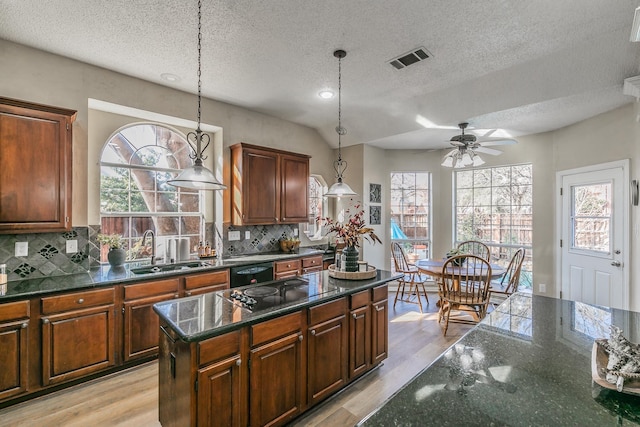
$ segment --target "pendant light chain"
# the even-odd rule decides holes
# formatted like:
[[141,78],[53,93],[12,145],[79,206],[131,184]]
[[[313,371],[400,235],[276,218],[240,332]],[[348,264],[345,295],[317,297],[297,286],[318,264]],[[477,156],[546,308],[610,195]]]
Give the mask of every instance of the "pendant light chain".
[[337,131],[338,135],[339,148],[338,159],[340,162],[342,161],[341,156],[341,136],[343,132],[343,129],[341,125],[341,66],[342,56],[339,56],[338,60],[339,70],[338,95],[338,119],[339,119]]
[[198,55],[198,68],[197,72],[198,82],[198,101],[197,124],[197,130],[200,130],[201,116],[201,62],[201,42],[202,38],[201,29],[201,8],[202,4],[201,0],[198,0],[198,41],[197,45]]

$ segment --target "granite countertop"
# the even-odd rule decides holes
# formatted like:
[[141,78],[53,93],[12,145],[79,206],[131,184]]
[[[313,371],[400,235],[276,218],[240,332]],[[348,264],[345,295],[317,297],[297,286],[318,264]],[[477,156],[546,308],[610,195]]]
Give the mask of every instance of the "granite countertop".
[[[299,310],[303,308],[329,301],[340,297],[376,286],[401,277],[401,275],[382,270],[378,270],[375,278],[360,280],[341,280],[330,277],[328,271],[324,271],[306,274],[301,277],[309,282],[309,287],[314,287],[323,291],[318,295],[276,307],[255,312],[242,308],[223,297],[223,291],[214,292],[201,295],[165,301],[155,304],[153,308],[162,320],[166,321],[182,340],[189,342],[198,341],[252,324]],[[236,288],[241,289],[257,286],[256,285]],[[285,279],[277,282],[284,282],[289,279]]]
[[[88,272],[59,276],[44,277],[12,281],[8,282],[6,288],[0,288],[0,304],[14,300],[35,297],[53,293],[87,289],[125,283],[131,283],[179,275],[199,273],[255,263],[297,258],[314,255],[325,254],[325,250],[301,247],[297,253],[272,252],[221,259],[203,259],[208,265],[201,267],[153,273],[137,274],[131,270],[150,264],[135,262],[126,264],[122,267],[114,268],[106,264],[99,267],[91,268]],[[201,261],[196,258],[191,261]]]
[[379,408],[357,425],[366,427],[375,426],[473,425],[490,426],[573,425],[577,426],[640,425],[640,397],[608,390],[592,384],[591,365],[592,346],[595,338],[609,337],[609,325],[613,323],[622,328],[625,336],[634,342],[640,342],[640,313],[614,309],[522,293],[517,293],[501,305]]

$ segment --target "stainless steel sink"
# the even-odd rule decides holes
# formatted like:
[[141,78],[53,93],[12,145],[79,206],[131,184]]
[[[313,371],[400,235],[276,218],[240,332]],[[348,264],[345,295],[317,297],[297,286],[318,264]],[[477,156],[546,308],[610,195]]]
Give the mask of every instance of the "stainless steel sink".
[[142,267],[132,268],[130,271],[135,274],[144,274],[164,272],[180,270],[188,270],[194,268],[211,266],[211,264],[207,262],[203,261],[188,261],[190,262],[185,262],[169,264],[165,264],[147,265]]

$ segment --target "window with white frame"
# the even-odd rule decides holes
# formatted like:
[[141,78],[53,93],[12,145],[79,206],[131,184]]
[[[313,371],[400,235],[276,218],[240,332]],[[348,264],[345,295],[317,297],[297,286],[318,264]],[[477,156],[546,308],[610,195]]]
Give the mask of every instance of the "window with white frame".
[[397,242],[401,243],[410,262],[414,262],[418,259],[429,258],[431,242],[431,174],[427,172],[391,172],[390,177],[390,230],[391,242]]
[[322,218],[327,217],[325,200],[323,194],[327,191],[327,186],[322,177],[315,175],[310,175],[308,185],[308,207],[308,221],[305,225],[306,228],[304,232],[310,240],[319,240],[323,237],[322,232]]
[[491,262],[497,263],[506,267],[515,251],[520,247],[525,248],[526,252],[520,279],[521,287],[531,287],[532,282],[533,184],[531,163],[505,166],[454,171],[454,180],[455,244],[467,240],[478,240],[487,244],[491,250]]
[[[174,187],[166,182],[178,174],[180,170],[191,165],[192,161],[189,157],[191,150],[183,134],[171,128],[156,124],[142,123],[124,127],[114,134],[104,146],[100,161],[100,204],[101,232],[105,234],[119,234],[123,236],[129,260],[151,257],[150,239],[143,247],[141,237],[146,230],[153,230],[157,237],[158,256],[162,255],[166,247],[165,242],[172,238],[188,238],[190,251],[196,246],[204,230],[203,205],[199,191]],[[102,248],[101,261],[106,261],[106,248]]]

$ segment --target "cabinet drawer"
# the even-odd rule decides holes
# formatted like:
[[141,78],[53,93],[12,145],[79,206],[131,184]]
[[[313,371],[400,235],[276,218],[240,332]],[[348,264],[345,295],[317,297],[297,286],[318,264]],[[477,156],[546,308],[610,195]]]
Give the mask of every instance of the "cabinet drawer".
[[309,309],[309,324],[314,325],[340,316],[344,316],[346,312],[347,306],[346,298],[343,298],[316,306]]
[[305,268],[321,267],[323,265],[322,256],[323,255],[317,255],[319,256],[310,257],[302,259],[302,267]]
[[239,330],[215,337],[214,337],[198,343],[198,359],[199,366],[203,366],[229,356],[240,353],[241,341],[241,331]]
[[388,286],[389,285],[386,284],[379,286],[372,289],[373,299],[373,303],[378,302],[384,300],[388,298]]
[[291,271],[300,270],[302,263],[300,259],[290,260],[284,261],[274,262],[274,272],[279,273]]
[[190,275],[185,277],[185,290],[194,289],[203,287],[207,287],[217,285],[224,285],[229,283],[229,270],[214,271],[216,272]]
[[148,282],[124,286],[124,298],[126,301],[136,299],[171,293],[178,293],[179,279],[177,278],[170,279]]
[[257,324],[251,327],[251,346],[253,347],[297,331],[301,330],[302,326],[302,316],[300,312],[297,312]]
[[0,322],[16,320],[28,318],[30,314],[29,302],[27,299],[26,301],[22,301],[4,304],[0,305]]
[[354,309],[368,305],[370,301],[370,295],[369,290],[366,290],[350,295],[350,309]]
[[114,304],[114,288],[101,289],[43,298],[41,299],[42,309],[42,314],[46,315],[66,311],[110,304]]

